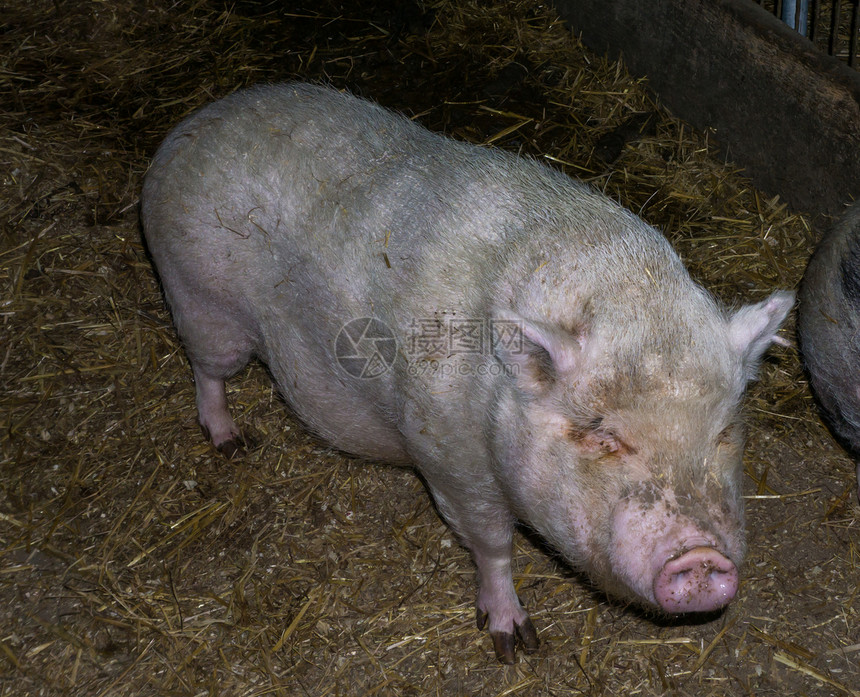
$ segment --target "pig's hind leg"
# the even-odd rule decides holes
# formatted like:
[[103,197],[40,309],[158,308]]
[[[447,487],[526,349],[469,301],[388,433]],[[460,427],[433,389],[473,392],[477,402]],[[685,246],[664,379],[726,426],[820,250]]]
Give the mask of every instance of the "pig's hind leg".
[[225,380],[238,369],[223,369],[226,361],[218,365],[208,361],[204,364],[192,362],[196,391],[196,401],[199,422],[204,434],[215,446],[222,453],[229,458],[241,455],[244,444],[244,440],[239,429],[230,415],[226,395]]
[[229,303],[223,303],[211,298],[204,303],[195,299],[192,293],[170,292],[165,288],[174,317],[174,321],[190,362],[194,376],[198,419],[204,434],[218,450],[230,458],[241,454],[244,443],[240,430],[230,415],[226,395],[225,381],[244,367],[254,353],[255,343],[246,323]]

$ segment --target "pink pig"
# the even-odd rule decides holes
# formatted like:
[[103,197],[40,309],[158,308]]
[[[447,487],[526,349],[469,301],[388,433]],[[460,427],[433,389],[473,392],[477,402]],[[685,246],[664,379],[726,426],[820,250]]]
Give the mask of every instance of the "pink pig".
[[142,187],[142,217],[145,236],[194,374],[200,423],[217,448],[230,452],[240,446],[240,431],[228,412],[224,381],[255,356],[266,363],[285,400],[309,427],[337,448],[370,459],[410,464],[421,474],[440,512],[475,559],[478,573],[477,622],[488,626],[498,660],[513,663],[518,641],[527,653],[538,649],[537,633],[515,592],[511,572],[512,536],[517,519],[531,527],[610,594],[670,613],[716,611],[736,595],[744,544],[741,466],[744,437],[738,409],[747,384],[793,303],[792,293],[778,291],[762,302],[728,312],[693,281],[663,235],[605,196],[534,161],[448,139],[369,102],[316,85],[285,84],[248,89],[207,106],[178,125],[159,148]]

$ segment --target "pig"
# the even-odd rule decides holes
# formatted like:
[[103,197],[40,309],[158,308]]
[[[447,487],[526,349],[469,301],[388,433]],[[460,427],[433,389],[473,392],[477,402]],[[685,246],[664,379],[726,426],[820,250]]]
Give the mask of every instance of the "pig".
[[[200,425],[216,447],[230,453],[242,444],[240,429],[229,414],[224,382],[255,356],[266,364],[283,397],[301,420],[330,445],[361,458],[414,466],[426,484],[438,511],[473,557],[477,572],[476,625],[488,628],[497,659],[512,664],[519,646],[527,653],[538,649],[538,634],[515,591],[512,576],[512,538],[517,520],[535,531],[611,596],[669,614],[716,611],[734,599],[745,546],[740,476],[744,436],[739,409],[744,391],[793,302],[793,293],[782,291],[730,312],[691,279],[677,255],[660,232],[597,191],[531,159],[446,138],[370,102],[323,86],[289,83],[245,89],[205,107],[176,126],[155,154],[141,191],[143,232],[193,373]],[[375,363],[371,371],[353,369],[362,354]]]
[[[803,277],[799,292],[797,331],[801,351],[812,389],[832,431],[855,457],[860,456],[860,225],[860,202],[855,202],[824,236],[811,258]],[[860,464],[857,465],[858,497],[860,499]]]

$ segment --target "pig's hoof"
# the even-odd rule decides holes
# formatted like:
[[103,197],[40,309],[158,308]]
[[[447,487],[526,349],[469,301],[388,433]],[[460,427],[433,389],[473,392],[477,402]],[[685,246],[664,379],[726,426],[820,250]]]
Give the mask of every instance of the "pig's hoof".
[[209,430],[206,426],[201,424],[201,429],[205,438],[214,444],[216,449],[228,459],[237,459],[245,455],[246,442],[242,435],[238,433],[232,434],[226,439],[216,444]]
[[215,448],[229,460],[241,458],[245,455],[245,441],[241,435],[235,438],[225,441],[215,447]]
[[[490,631],[496,657],[502,664],[515,664],[516,650],[518,643],[526,654],[531,654],[536,652],[539,646],[539,642],[535,628],[530,618],[526,617],[524,621],[518,624],[514,622],[514,632]],[[483,630],[487,622],[488,614],[477,607],[476,612],[476,623],[479,630]]]

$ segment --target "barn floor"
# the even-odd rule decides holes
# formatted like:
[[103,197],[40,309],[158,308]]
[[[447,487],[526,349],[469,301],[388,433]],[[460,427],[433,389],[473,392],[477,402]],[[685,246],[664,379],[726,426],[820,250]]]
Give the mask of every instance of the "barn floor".
[[262,366],[254,365],[230,383],[230,401],[253,446],[242,459],[228,461],[209,447],[196,427],[192,380],[141,242],[136,203],[147,161],[170,126],[195,107],[249,83],[297,78],[323,80],[375,99],[455,137],[530,154],[589,181],[663,229],[698,279],[729,304],[760,299],[775,287],[795,288],[819,232],[722,162],[709,134],[696,132],[664,111],[623,67],[586,52],[546,5],[523,1],[364,2],[348,6],[326,0],[286,11],[273,2],[199,0],[194,3],[9,0],[0,45],[0,629],[0,696],[294,695],[860,695],[860,523],[853,464],[821,424],[793,348],[774,347],[747,399],[749,442],[744,469],[750,547],[737,600],[717,617],[666,622],[611,603],[527,535],[516,539],[515,580],[543,642],[538,653],[507,667],[495,663],[489,638],[474,627],[475,574],[470,559],[441,522],[420,482],[410,471],[356,461],[328,448],[303,430],[276,395]]

